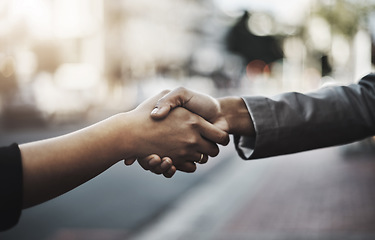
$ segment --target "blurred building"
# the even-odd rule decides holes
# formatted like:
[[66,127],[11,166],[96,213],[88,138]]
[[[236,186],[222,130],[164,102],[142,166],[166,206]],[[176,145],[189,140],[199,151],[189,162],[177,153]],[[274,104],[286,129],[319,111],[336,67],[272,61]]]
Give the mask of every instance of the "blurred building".
[[0,98],[1,119],[9,123],[30,121],[37,122],[63,121],[83,117],[99,107],[106,108],[129,109],[145,98],[160,89],[183,85],[213,94],[218,90],[239,94],[256,94],[273,93],[284,90],[309,90],[317,87],[328,80],[338,80],[343,83],[351,82],[371,69],[371,37],[373,25],[372,4],[366,1],[356,2],[345,0],[322,1],[316,0],[293,1],[289,4],[283,4],[278,1],[207,0],[203,1],[187,0],[134,1],[100,0],[5,0],[0,2]]
[[[17,0],[15,1],[1,1],[0,6],[0,36],[1,102],[2,118],[19,118],[19,114],[23,114],[21,109],[25,109],[23,121],[30,117],[30,112],[40,113],[49,120],[86,114],[93,107],[112,101],[114,105],[122,101],[122,110],[134,105],[137,87],[130,87],[136,81],[166,73],[175,78],[181,76],[189,54],[197,41],[194,27],[198,25],[205,10],[193,1],[129,1],[77,0],[37,0],[29,1]],[[128,92],[126,86],[130,86]]]
[[26,123],[32,118],[42,121],[56,117],[56,115],[67,116],[86,113],[102,96],[100,90],[104,84],[102,79],[104,47],[104,40],[101,31],[103,27],[103,8],[102,1],[46,1],[42,0],[28,1],[15,0],[17,1],[2,1],[0,5],[0,23],[1,27],[0,38],[0,65],[12,65],[12,70],[1,74],[2,82],[13,81],[12,85],[7,84],[1,91],[5,93],[1,96],[3,114],[2,118],[5,122],[14,123],[18,121]]

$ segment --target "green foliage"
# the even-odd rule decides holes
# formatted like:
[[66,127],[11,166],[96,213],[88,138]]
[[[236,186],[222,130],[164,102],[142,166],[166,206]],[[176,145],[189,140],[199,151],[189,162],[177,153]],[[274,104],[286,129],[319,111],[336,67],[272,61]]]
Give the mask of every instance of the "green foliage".
[[357,32],[359,28],[367,28],[367,18],[369,14],[375,10],[375,4],[371,3],[367,0],[337,0],[329,1],[329,3],[325,0],[320,0],[316,9],[315,14],[323,18],[331,25],[331,29],[333,33],[342,34],[346,36],[351,37]]

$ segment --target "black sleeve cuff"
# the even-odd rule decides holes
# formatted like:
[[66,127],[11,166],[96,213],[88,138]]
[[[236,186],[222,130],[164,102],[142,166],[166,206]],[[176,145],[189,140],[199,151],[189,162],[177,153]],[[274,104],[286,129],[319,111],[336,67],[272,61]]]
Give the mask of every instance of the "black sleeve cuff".
[[13,144],[8,147],[0,147],[0,231],[3,231],[9,229],[18,223],[21,214],[22,208],[23,188],[22,169],[22,165],[21,154],[19,148],[17,144]]

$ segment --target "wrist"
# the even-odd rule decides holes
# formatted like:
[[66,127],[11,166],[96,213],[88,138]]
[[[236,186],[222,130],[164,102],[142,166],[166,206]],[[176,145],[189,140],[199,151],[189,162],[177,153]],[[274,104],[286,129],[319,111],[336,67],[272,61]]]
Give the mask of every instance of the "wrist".
[[249,113],[246,105],[242,98],[238,97],[226,97],[218,99],[220,106],[221,111],[226,120],[228,124],[230,134],[253,136],[255,135],[253,123]]
[[135,124],[137,121],[131,112],[127,112],[125,113],[120,113],[114,116],[113,133],[115,136],[113,144],[115,147],[114,151],[115,151],[118,160],[127,159],[131,158],[136,157],[137,135],[136,131],[138,128]]
[[89,127],[87,133],[86,137],[90,143],[91,141],[93,146],[92,153],[95,157],[114,164],[121,160],[129,158],[133,156],[135,147],[134,148],[132,140],[133,130],[134,126],[131,126],[131,116],[127,113],[119,113]]

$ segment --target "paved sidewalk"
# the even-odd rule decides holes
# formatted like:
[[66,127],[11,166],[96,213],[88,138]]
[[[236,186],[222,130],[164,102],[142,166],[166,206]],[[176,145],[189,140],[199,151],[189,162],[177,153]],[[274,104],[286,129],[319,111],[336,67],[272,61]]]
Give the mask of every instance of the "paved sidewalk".
[[306,240],[345,239],[375,239],[375,156],[353,156],[346,158],[339,154],[339,148],[330,148],[297,154],[247,162],[240,160],[234,152],[228,158],[229,163],[223,168],[219,169],[203,182],[188,192],[163,215],[151,225],[141,231],[131,239],[138,240],[178,240],[198,239],[207,240],[247,239],[264,240],[288,240],[301,239]]

